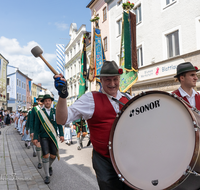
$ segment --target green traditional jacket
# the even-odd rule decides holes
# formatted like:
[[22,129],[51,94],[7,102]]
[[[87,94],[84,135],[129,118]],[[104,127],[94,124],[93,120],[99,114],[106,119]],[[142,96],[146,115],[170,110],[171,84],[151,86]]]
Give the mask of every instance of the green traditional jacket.
[[[82,118],[78,119],[72,122],[72,124],[76,126],[76,132],[78,132],[78,128],[80,128],[81,124],[81,119]],[[87,125],[84,119],[82,125],[85,126],[86,126],[86,131],[87,129]]]
[[35,119],[37,116],[37,114],[34,108],[34,106],[31,111],[30,120],[30,125],[29,126],[30,130],[30,134],[33,133],[34,133]]
[[30,112],[29,110],[28,115],[27,121],[25,127],[26,125],[26,130],[29,130],[30,128],[30,123],[31,111]]
[[[34,136],[33,140],[38,139],[38,135],[42,138],[46,138],[50,136],[48,135],[43,127],[41,122],[40,121],[38,116],[35,117],[34,130]],[[56,117],[56,113],[54,108],[51,108],[50,115],[50,117],[47,113],[45,108],[42,109],[48,118],[49,120],[52,124],[57,134],[57,129],[59,129],[59,134],[60,136],[64,136],[63,129],[62,125],[57,124],[55,119]],[[36,111],[35,113],[37,114]]]

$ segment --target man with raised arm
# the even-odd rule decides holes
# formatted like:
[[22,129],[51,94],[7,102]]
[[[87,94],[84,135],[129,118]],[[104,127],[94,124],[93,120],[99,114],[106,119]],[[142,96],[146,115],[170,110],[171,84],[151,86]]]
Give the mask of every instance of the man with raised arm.
[[93,158],[92,156],[93,167],[96,173],[98,183],[100,190],[119,190],[132,189],[121,181],[120,181],[112,165],[109,153],[108,146],[109,137],[111,128],[114,121],[117,115],[124,104],[132,97],[122,94],[119,90],[120,76],[123,72],[123,70],[117,66],[117,64],[113,61],[106,61],[103,65],[99,76],[102,86],[101,92],[89,92],[83,95],[73,104],[67,108],[66,96],[68,96],[67,87],[67,83],[61,74],[54,76],[55,80],[55,86],[58,91],[59,98],[56,110],[56,118],[58,123],[63,125],[71,122],[82,117],[87,121],[89,127],[90,133],[90,139],[93,146]]

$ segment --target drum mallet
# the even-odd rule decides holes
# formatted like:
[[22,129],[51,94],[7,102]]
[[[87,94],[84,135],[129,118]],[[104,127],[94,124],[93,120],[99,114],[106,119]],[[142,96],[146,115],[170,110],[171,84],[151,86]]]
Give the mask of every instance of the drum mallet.
[[51,71],[56,75],[58,75],[57,71],[46,61],[42,55],[43,51],[42,50],[39,46],[35,46],[31,51],[32,54],[36,57],[40,57]]

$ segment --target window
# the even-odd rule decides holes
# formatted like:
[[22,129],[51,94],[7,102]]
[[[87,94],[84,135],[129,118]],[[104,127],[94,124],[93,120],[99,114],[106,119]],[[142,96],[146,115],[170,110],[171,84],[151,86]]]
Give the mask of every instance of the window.
[[103,39],[104,43],[104,51],[107,51],[107,37],[106,37]]
[[7,85],[10,85],[10,78],[7,78]]
[[19,87],[21,87],[21,81],[19,79]]
[[19,84],[19,80],[17,78],[17,87]]
[[80,50],[80,42],[78,42],[78,50]]
[[121,35],[122,27],[122,19],[121,19],[117,21],[117,36]]
[[103,10],[103,20],[104,22],[107,18],[107,13],[106,6]]
[[141,4],[139,5],[134,9],[134,13],[136,14],[136,24],[140,23],[142,20],[141,8]]
[[19,94],[17,92],[17,100],[19,100]]
[[167,48],[168,58],[176,56],[180,54],[179,45],[179,30],[178,30],[174,32],[166,35],[167,41]]
[[143,65],[143,55],[142,46],[139,46],[137,49],[137,57],[138,67],[144,66]]
[[121,5],[122,4],[122,0],[120,0],[117,2],[117,6]]
[[76,47],[74,45],[74,54],[76,54]]
[[177,0],[166,0],[166,5],[168,5],[176,1]]
[[76,75],[76,64],[74,64],[74,75]]
[[7,100],[11,99],[9,97],[9,93],[7,93]]

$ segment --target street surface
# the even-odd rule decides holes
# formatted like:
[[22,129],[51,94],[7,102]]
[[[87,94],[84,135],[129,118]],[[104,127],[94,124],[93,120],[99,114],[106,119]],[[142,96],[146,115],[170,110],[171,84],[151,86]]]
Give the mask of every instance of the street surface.
[[[44,184],[43,179],[45,176],[43,169],[37,169],[37,157],[33,157],[32,154],[33,153],[32,148],[28,149],[24,146],[24,141],[21,141],[21,137],[15,129],[13,123],[11,126],[7,126],[4,128],[0,129],[1,132],[0,139],[0,189],[7,190],[49,190],[47,189],[54,190],[97,190],[98,188],[97,182],[94,171],[92,167],[92,145],[86,147],[88,141],[88,137],[84,139],[83,144],[84,148],[79,151],[77,148],[76,136],[73,136],[73,141],[75,143],[69,146],[64,143],[59,142],[60,152],[60,162],[56,159],[52,166],[53,168],[53,176],[51,176],[51,181],[49,185]],[[15,174],[15,177],[12,175]]]

